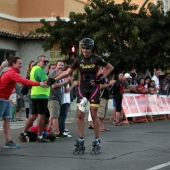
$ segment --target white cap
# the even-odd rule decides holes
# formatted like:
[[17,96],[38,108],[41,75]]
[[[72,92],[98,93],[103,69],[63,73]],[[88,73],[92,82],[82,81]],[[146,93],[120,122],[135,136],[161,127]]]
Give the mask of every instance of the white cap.
[[129,73],[125,73],[124,76],[124,78],[132,78]]

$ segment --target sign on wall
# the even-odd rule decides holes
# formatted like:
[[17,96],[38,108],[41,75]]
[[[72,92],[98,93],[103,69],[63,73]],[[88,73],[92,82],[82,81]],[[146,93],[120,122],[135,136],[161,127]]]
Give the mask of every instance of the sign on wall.
[[56,64],[57,60],[65,60],[65,56],[60,54],[60,51],[50,51],[50,64]]

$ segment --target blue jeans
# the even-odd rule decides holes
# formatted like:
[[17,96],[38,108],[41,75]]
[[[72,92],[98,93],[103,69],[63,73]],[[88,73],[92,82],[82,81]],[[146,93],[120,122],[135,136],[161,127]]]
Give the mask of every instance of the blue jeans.
[[113,96],[113,107],[116,107],[116,102],[114,98],[114,94]]
[[10,101],[9,100],[5,100],[0,98],[0,118],[4,119],[5,118],[9,118],[10,120],[11,116],[11,108]]
[[71,103],[65,103],[61,105],[60,112],[58,120],[59,124],[59,127],[60,133],[64,133],[65,128],[65,124],[67,116],[68,108],[70,104]]

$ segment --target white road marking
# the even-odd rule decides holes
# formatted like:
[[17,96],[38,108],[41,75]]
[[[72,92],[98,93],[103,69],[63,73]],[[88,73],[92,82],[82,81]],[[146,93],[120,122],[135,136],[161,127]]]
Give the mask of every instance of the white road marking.
[[165,167],[170,166],[170,162],[166,162],[168,163],[161,164],[148,169],[145,170],[156,170],[161,169]]
[[[27,121],[23,120],[25,121],[10,122],[10,129],[16,129],[23,128],[25,126],[25,122]],[[0,121],[0,131],[3,131],[3,121]],[[36,122],[35,120],[34,125],[37,125],[37,121]],[[66,122],[68,124],[73,122]]]
[[[27,121],[19,121],[15,122],[10,122],[10,129],[16,129],[23,128],[25,126],[25,122]],[[0,131],[3,131],[3,121],[0,121]],[[34,124],[35,125],[38,123],[35,121]]]

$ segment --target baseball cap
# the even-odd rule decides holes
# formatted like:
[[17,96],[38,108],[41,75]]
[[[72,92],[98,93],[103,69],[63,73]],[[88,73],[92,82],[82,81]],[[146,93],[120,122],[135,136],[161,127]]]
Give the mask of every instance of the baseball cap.
[[132,78],[129,73],[125,73],[124,76],[124,78]]

